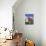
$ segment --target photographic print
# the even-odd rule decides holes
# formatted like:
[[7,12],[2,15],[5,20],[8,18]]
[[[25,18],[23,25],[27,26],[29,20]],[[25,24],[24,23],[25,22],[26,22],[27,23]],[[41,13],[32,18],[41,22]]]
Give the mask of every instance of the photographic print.
[[33,23],[33,14],[25,14],[25,24],[29,24],[32,25]]

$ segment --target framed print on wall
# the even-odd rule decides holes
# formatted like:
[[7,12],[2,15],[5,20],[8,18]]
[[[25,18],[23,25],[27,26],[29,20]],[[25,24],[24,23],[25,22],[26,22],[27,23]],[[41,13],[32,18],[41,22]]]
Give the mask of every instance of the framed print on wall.
[[30,25],[34,24],[34,19],[32,18],[34,18],[33,14],[25,14],[25,24],[28,24],[26,25],[30,24]]

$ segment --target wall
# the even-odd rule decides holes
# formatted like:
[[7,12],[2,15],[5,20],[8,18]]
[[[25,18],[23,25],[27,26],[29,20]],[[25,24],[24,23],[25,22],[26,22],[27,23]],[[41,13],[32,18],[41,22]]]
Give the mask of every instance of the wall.
[[[14,15],[15,23],[14,21],[15,27],[15,29],[18,30],[18,31],[23,33],[23,34],[24,39],[28,38],[26,39],[30,39],[34,41],[35,41],[36,46],[41,46],[41,1],[39,0],[34,0],[36,1],[32,0],[23,0],[23,1],[20,5],[19,4],[17,8],[15,7],[17,9],[13,9],[14,11]],[[25,25],[25,14],[28,13],[33,13],[34,15],[34,24],[32,25]],[[15,6],[15,5],[14,4],[14,6]]]
[[17,1],[15,0],[0,0],[0,27],[6,27],[10,29],[12,29],[12,8],[13,4]]
[[42,44],[42,46],[46,46],[46,0],[42,0],[41,3],[42,3],[41,8],[42,6],[41,11],[41,36],[42,40],[41,38]]

